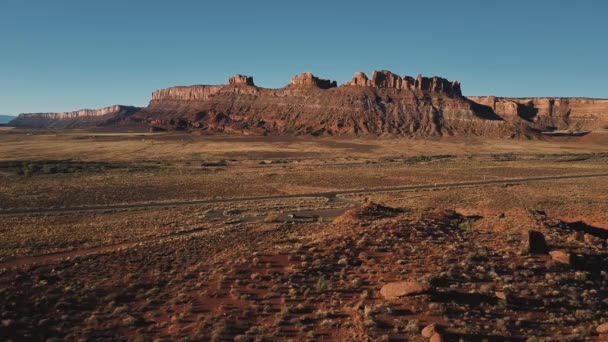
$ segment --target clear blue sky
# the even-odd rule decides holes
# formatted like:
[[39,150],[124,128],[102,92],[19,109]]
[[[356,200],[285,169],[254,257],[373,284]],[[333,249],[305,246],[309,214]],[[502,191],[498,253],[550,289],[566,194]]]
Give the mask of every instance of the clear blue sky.
[[228,76],[237,73],[252,75],[259,86],[280,88],[295,74],[307,71],[342,82],[349,80],[355,72],[388,69],[402,75],[438,75],[461,81],[465,95],[608,97],[608,1],[438,1],[261,1],[161,1],[109,0],[97,1],[75,0],[3,0],[0,4],[0,113],[9,114],[37,111],[58,111],[100,107],[113,104],[146,105],[153,90],[177,85],[225,83]]

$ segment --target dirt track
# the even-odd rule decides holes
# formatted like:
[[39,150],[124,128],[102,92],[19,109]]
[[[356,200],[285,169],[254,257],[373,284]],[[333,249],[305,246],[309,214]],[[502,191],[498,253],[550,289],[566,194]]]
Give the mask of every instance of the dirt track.
[[193,229],[188,231],[175,233],[160,237],[156,237],[100,246],[46,254],[19,257],[0,262],[0,269],[5,268],[10,268],[37,265],[43,265],[70,258],[74,258],[91,255],[108,253],[131,248],[151,242],[167,242],[178,238],[192,235],[205,233],[207,230],[206,226],[201,228]]
[[302,198],[334,198],[339,195],[404,191],[413,191],[467,187],[472,187],[490,185],[517,184],[544,181],[599,177],[607,177],[608,173],[597,173],[593,174],[577,174],[554,176],[547,176],[523,178],[509,178],[505,179],[461,182],[428,184],[403,186],[359,189],[341,190],[325,192],[318,192],[295,194],[285,194],[250,197],[226,198],[219,198],[185,201],[151,202],[143,203],[130,203],[92,206],[70,207],[30,208],[0,209],[0,215],[36,214],[45,213],[75,213],[97,211],[136,209],[145,209],[163,207],[191,206],[205,204],[213,204],[268,200]]
[[[429,184],[410,186],[345,190],[326,192],[237,198],[213,199],[177,202],[164,202],[133,204],[120,204],[116,205],[66,208],[19,209],[0,211],[0,215],[16,215],[42,213],[75,213],[97,211],[132,209],[146,209],[160,207],[166,207],[187,206],[203,204],[224,203],[230,203],[244,201],[315,197],[334,198],[339,195],[403,191],[409,191],[413,192],[420,191],[440,189],[509,184],[517,184],[534,182],[597,177],[607,177],[608,173],[593,174],[566,175],[494,180],[451,183]],[[186,236],[198,234],[208,229],[200,228],[164,236],[95,247],[48,254],[20,257],[0,262],[0,268],[8,268],[47,264],[68,258],[72,258],[96,254],[103,254],[135,247],[143,243],[153,243],[167,241]],[[346,201],[345,207],[349,205],[350,201]]]

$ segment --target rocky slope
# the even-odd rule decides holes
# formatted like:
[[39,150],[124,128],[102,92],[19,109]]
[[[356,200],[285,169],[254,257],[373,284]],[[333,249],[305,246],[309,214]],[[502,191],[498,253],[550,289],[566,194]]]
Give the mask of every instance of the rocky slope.
[[608,127],[608,99],[572,98],[504,98],[492,96],[472,96],[468,99],[489,107],[496,113],[507,120],[522,119],[530,122],[537,127],[546,129],[567,130],[591,130],[601,128]]
[[117,125],[122,121],[127,120],[129,116],[142,109],[138,107],[118,105],[97,109],[86,109],[70,112],[48,113],[27,113],[21,114],[11,121],[10,124],[18,127],[31,128],[55,128],[59,129],[70,128],[84,128],[108,125]]

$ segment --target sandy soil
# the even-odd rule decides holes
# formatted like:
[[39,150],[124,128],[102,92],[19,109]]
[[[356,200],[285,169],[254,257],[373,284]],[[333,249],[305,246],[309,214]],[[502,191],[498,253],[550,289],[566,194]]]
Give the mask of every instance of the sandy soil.
[[[427,140],[193,136],[182,134],[106,134],[80,131],[64,132],[2,130],[0,140],[0,338],[14,340],[83,339],[150,340],[155,338],[168,339],[260,341],[283,340],[428,340],[420,330],[435,322],[437,334],[447,341],[605,340],[597,329],[608,320],[608,184],[605,176],[563,179],[564,175],[604,174],[608,172],[608,144],[599,136],[537,141],[488,141],[460,138]],[[381,291],[385,285],[401,281],[419,283],[425,291],[388,300]],[[541,233],[547,243],[539,249],[526,238],[531,230]]]

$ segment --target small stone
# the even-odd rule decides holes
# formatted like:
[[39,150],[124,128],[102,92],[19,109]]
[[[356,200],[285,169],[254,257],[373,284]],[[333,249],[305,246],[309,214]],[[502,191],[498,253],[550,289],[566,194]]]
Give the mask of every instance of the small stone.
[[421,332],[421,335],[426,338],[431,338],[436,332],[437,334],[437,325],[433,323],[434,324],[430,324],[423,328]]
[[495,284],[491,283],[485,283],[487,284],[482,284],[480,287],[480,292],[483,293],[487,293],[492,291],[495,290],[496,286]]
[[596,328],[596,332],[599,334],[608,334],[608,323],[603,323]]
[[505,292],[501,291],[495,291],[495,296],[499,299],[505,301],[507,301],[507,294]]
[[571,263],[571,255],[568,253],[564,251],[560,250],[550,251],[549,253],[552,259],[553,260],[560,263],[570,265]]
[[535,230],[529,230],[524,238],[524,242],[529,253],[534,254],[548,254],[549,250],[543,233]]
[[444,340],[443,336],[437,332],[430,337],[429,342],[443,342]]
[[400,281],[398,282],[392,282],[385,285],[381,288],[380,292],[382,296],[386,299],[394,299],[405,296],[416,295],[424,293],[430,289],[429,285],[418,282],[412,281]]
[[123,325],[126,326],[134,326],[137,322],[137,320],[133,317],[129,315],[130,316],[125,317],[122,321]]

